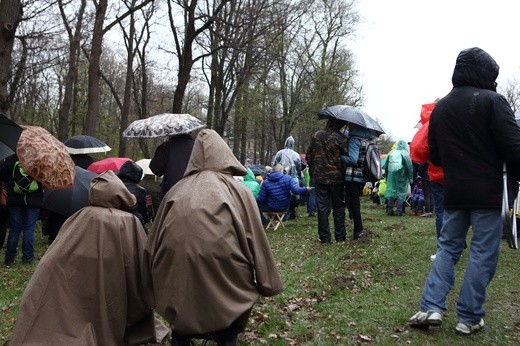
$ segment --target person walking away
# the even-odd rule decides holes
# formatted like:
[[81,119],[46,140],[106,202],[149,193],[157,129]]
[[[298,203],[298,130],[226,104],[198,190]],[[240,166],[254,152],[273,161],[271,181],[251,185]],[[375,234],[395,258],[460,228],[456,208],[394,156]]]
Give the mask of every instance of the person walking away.
[[7,204],[9,211],[9,230],[5,255],[5,265],[10,266],[14,263],[17,255],[17,248],[20,236],[22,236],[22,263],[29,264],[35,261],[34,244],[35,228],[43,201],[43,193],[41,185],[26,174],[21,167],[17,156],[15,154],[6,158],[0,168],[0,179],[6,183],[7,187]]
[[[387,215],[393,215],[404,216],[404,202],[406,201],[409,191],[410,185],[413,180],[413,166],[410,157],[408,144],[402,138],[396,142],[395,148],[391,150],[383,167],[386,173],[386,180],[387,184],[385,194],[385,198],[387,201]],[[394,213],[394,204],[397,210]]]
[[191,154],[194,143],[193,137],[189,134],[178,135],[170,136],[169,140],[163,143],[156,148],[154,155],[150,162],[149,166],[153,173],[161,178],[162,175],[161,192],[161,198],[169,191],[169,189],[173,186],[183,177]]
[[367,181],[363,174],[363,165],[365,157],[366,149],[362,144],[362,139],[370,139],[370,130],[355,124],[349,123],[348,140],[347,144],[348,148],[347,154],[341,156],[341,163],[346,167],[344,179],[345,181],[345,200],[349,213],[352,217],[353,223],[353,240],[363,238],[364,231],[361,214],[361,206],[360,199],[364,187]]
[[520,129],[515,120],[514,113],[504,96],[496,92],[496,81],[500,67],[488,53],[477,47],[461,50],[457,57],[452,77],[453,89],[437,103],[430,117],[428,140],[431,162],[444,169],[444,222],[438,242],[439,249],[431,271],[425,283],[420,304],[420,310],[410,318],[409,323],[412,327],[424,328],[441,325],[443,313],[447,310],[446,299],[455,282],[455,266],[460,258],[469,227],[473,229],[469,248],[470,253],[456,305],[458,322],[454,330],[459,334],[468,335],[484,328],[486,289],[495,274],[499,256],[502,232],[501,212],[503,185],[502,167],[505,161],[509,172],[516,181],[520,180]]
[[[302,164],[300,155],[294,150],[295,146],[295,142],[294,137],[290,136],[285,139],[284,148],[278,151],[273,158],[272,163],[273,168],[277,164],[281,164],[284,168],[285,173],[289,175],[298,186],[303,186],[302,181]],[[296,219],[296,207],[298,206],[300,197],[299,195],[291,194],[291,202],[288,211],[286,215],[286,219]]]
[[300,195],[309,192],[314,188],[310,187],[299,187],[293,179],[288,175],[283,173],[284,171],[284,166],[280,164],[276,164],[273,168],[273,170],[261,186],[260,191],[256,199],[261,220],[263,225],[267,225],[268,221],[264,216],[262,212],[283,211],[288,209],[292,195]]
[[315,183],[318,223],[318,235],[321,243],[331,243],[331,238],[329,220],[329,216],[332,210],[334,225],[334,234],[336,242],[344,242],[346,238],[345,221],[344,178],[344,169],[341,163],[340,156],[347,154],[347,139],[340,131],[346,124],[346,122],[333,118],[329,118],[325,128],[317,131],[312,135],[310,143],[306,153],[306,159],[310,169],[310,175]]
[[155,298],[157,312],[170,323],[172,330],[172,345],[189,345],[192,337],[196,338],[208,334],[220,345],[236,345],[237,334],[245,329],[251,309],[259,296],[273,296],[283,291],[281,278],[265,232],[255,211],[257,207],[251,191],[235,180],[233,176],[244,176],[247,170],[235,157],[226,143],[215,130],[205,129],[198,133],[185,176],[165,196],[149,235],[145,251],[145,274],[142,279],[151,281]]

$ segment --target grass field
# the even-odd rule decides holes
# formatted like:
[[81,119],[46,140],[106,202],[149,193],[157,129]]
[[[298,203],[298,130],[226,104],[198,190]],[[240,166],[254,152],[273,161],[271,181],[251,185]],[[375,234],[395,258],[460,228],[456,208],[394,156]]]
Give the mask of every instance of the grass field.
[[[344,244],[320,244],[317,235],[317,219],[307,217],[303,206],[298,209],[300,217],[286,223],[286,227],[268,231],[268,236],[285,285],[284,293],[271,298],[261,298],[253,309],[248,328],[240,337],[240,344],[245,345],[514,345],[520,344],[520,282],[518,270],[520,251],[510,249],[503,241],[498,270],[488,290],[486,326],[482,331],[467,337],[456,335],[454,330],[457,320],[454,310],[461,279],[468,256],[466,251],[457,267],[457,281],[454,289],[448,297],[448,310],[444,317],[442,326],[424,331],[408,328],[408,318],[417,311],[423,285],[431,266],[430,255],[435,252],[435,234],[434,217],[387,216],[383,208],[363,199],[362,206],[366,235],[362,241],[348,241]],[[0,267],[0,344],[8,343],[24,288],[35,267],[18,264],[10,268]],[[37,242],[37,254],[41,257],[47,248],[45,240],[38,231]],[[348,233],[352,233],[352,223],[348,221]]]

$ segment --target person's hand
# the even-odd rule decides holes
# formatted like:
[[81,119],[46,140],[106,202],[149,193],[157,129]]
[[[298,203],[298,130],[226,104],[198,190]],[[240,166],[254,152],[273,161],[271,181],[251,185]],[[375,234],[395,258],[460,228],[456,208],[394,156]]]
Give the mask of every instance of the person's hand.
[[309,192],[313,190],[315,188],[313,187],[307,187],[307,192]]

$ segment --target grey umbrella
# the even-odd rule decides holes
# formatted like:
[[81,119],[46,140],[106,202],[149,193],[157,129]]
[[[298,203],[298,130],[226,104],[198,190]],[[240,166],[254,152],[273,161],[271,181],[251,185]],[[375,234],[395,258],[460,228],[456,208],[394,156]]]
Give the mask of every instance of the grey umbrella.
[[123,132],[123,137],[132,138],[153,138],[165,136],[171,136],[190,133],[206,126],[204,122],[193,116],[188,114],[181,114],[165,113],[142,119],[136,120],[129,125]]
[[360,109],[356,107],[345,105],[334,105],[323,109],[317,113],[318,117],[322,119],[330,118],[334,118],[358,125],[366,128],[370,131],[372,135],[376,137],[380,135],[385,133],[384,131],[376,121]]

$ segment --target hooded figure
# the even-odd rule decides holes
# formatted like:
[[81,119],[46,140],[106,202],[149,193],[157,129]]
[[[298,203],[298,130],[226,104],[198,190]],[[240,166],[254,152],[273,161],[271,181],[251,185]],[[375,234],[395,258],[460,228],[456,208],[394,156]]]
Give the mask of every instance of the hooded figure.
[[234,324],[238,325],[235,334],[245,328],[250,311],[259,296],[274,296],[283,290],[282,282],[265,233],[259,218],[256,204],[251,192],[232,177],[246,175],[246,169],[234,156],[229,147],[215,131],[206,128],[198,134],[185,175],[164,197],[150,233],[145,252],[147,274],[146,278],[152,280],[157,310],[170,324],[174,335],[189,335],[210,333],[226,329]]
[[301,179],[301,159],[299,154],[294,150],[295,146],[295,141],[293,137],[289,136],[286,140],[284,145],[284,149],[279,150],[273,159],[272,164],[273,168],[278,162],[284,166],[285,173],[291,176],[292,178]]
[[248,188],[252,191],[254,197],[255,197],[259,194],[261,186],[257,181],[253,172],[250,168],[246,168],[247,172],[247,173],[244,177],[242,184]]
[[[504,185],[502,168],[505,161],[509,173],[515,173],[514,180],[520,180],[520,129],[515,120],[514,113],[504,96],[496,92],[496,79],[499,73],[499,66],[488,53],[476,46],[461,51],[457,57],[452,77],[453,88],[447,95],[438,101],[431,114],[428,132],[429,157],[431,162],[444,170],[444,209],[443,224],[440,236],[437,240],[438,248],[433,265],[424,287],[419,311],[410,318],[409,323],[412,327],[424,328],[441,325],[444,313],[447,309],[446,298],[455,284],[455,266],[460,260],[466,239],[470,239],[468,258],[455,309],[458,320],[455,330],[458,334],[469,335],[483,328],[487,287],[496,273],[504,229],[502,212],[502,201]],[[505,219],[510,218],[508,206],[505,204]]]
[[146,204],[146,196],[147,192],[145,188],[139,184],[144,175],[143,170],[138,164],[130,160],[123,164],[119,171],[118,171],[117,175],[122,181],[126,187],[136,198],[137,202],[136,206],[132,210],[133,214],[138,217],[146,231],[146,225],[149,221],[148,210]]
[[386,174],[387,187],[386,188],[385,197],[388,201],[387,208],[387,214],[393,214],[393,206],[394,202],[397,202],[397,214],[400,215],[404,212],[402,206],[408,195],[409,188],[413,178],[413,167],[409,152],[409,146],[402,138],[396,142],[395,147],[388,155],[384,167]]
[[[73,214],[63,225],[57,237],[40,261],[25,290],[10,345],[34,344],[63,345],[135,345],[155,341],[153,307],[154,303],[152,289],[142,286],[141,268],[146,236],[138,219],[129,212],[135,204],[135,198],[111,170],[92,180],[89,198],[90,205]],[[164,332],[158,339],[165,337]]]

